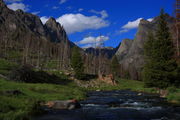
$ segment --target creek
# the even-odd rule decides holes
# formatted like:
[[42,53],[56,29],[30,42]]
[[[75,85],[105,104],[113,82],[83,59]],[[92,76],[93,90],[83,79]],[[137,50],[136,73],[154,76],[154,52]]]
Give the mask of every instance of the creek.
[[161,98],[156,94],[152,94],[135,92],[128,90],[118,90],[116,91],[96,91],[90,92],[86,95],[88,96],[86,100],[80,102],[81,106],[83,106],[79,109],[73,110],[47,110],[48,112],[47,114],[39,117],[34,120],[180,120],[180,106],[174,106],[168,103],[166,99],[162,98]]

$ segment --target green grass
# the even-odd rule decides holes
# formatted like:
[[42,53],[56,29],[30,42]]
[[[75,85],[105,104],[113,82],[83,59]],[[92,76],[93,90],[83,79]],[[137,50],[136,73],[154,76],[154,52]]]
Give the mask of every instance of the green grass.
[[6,75],[9,74],[10,70],[11,70],[18,66],[16,63],[10,62],[4,59],[0,59],[0,74]]
[[[76,86],[74,83],[70,83],[65,85],[61,85],[41,84],[36,84],[18,83],[12,82],[1,79],[0,80],[0,119],[5,120],[20,120],[24,118],[29,116],[34,110],[34,108],[33,106],[38,102],[36,101],[41,101],[60,100],[77,99],[79,100],[85,98],[85,90]],[[9,91],[10,90],[18,90],[22,92],[24,94],[20,95],[11,95],[5,94],[5,91]]]
[[144,87],[144,83],[140,81],[131,80],[123,79],[117,79],[118,84],[116,86],[106,85],[108,84],[104,84],[100,83],[102,84],[98,87],[90,88],[88,89],[93,90],[98,90],[96,89],[101,90],[120,90],[129,89],[134,91],[147,92],[154,93],[156,92],[154,88],[146,88]]
[[175,103],[176,103],[180,104],[180,89],[173,87],[171,87],[167,89],[169,92],[168,96],[167,97],[168,101]]

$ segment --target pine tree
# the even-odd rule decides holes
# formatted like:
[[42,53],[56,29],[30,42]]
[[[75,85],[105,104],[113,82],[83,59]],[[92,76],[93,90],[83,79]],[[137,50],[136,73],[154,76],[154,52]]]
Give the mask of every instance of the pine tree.
[[117,55],[113,56],[112,60],[111,61],[111,70],[113,75],[116,76],[118,75],[119,69],[120,69],[118,60],[116,56]]
[[75,73],[75,77],[78,79],[82,79],[84,75],[84,66],[82,58],[81,59],[81,54],[78,47],[74,47],[72,51],[71,65]]
[[148,40],[145,44],[144,46],[144,50],[146,61],[143,72],[143,78],[145,82],[146,85],[152,87],[165,88],[175,83],[177,79],[176,80],[177,70],[177,66],[176,62],[173,58],[174,52],[173,45],[170,33],[165,18],[166,14],[165,16],[164,10],[161,10],[161,14],[160,14],[158,26],[155,36],[151,33],[149,35]]
[[144,81],[146,85],[147,86],[152,87],[156,85],[156,83],[153,78],[154,73],[153,72],[154,67],[153,69],[154,65],[155,67],[154,62],[153,56],[154,50],[154,46],[155,48],[154,44],[155,40],[153,33],[150,32],[148,35],[148,40],[145,42],[144,47],[145,60],[146,64],[144,65],[143,76]]

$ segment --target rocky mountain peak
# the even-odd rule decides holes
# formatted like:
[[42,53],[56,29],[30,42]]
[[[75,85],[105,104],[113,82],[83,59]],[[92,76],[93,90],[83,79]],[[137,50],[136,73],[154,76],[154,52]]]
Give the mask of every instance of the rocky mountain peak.
[[52,18],[48,18],[50,19],[46,22],[45,26],[46,30],[49,34],[49,35],[52,39],[52,42],[57,42],[66,41],[67,39],[66,33],[64,29],[60,24],[61,23],[56,22],[56,20],[55,19],[51,17]]
[[51,17],[51,19],[50,17],[46,23],[47,26],[55,26],[53,27],[58,26],[58,24],[55,19],[56,18]]
[[19,9],[15,11],[17,12],[15,13],[23,14],[25,12],[23,10]]
[[46,23],[55,22],[56,24],[56,22],[55,18],[51,17],[50,17]]
[[140,25],[149,24],[150,22],[144,19],[143,18],[140,22]]

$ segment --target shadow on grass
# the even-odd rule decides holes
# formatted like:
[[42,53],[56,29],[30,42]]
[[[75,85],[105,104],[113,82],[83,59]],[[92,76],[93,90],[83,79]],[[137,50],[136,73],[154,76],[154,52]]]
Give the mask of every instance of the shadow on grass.
[[64,85],[68,84],[72,81],[67,78],[66,76],[62,75],[63,76],[59,75],[52,74],[42,71],[34,71],[31,67],[27,66],[22,66],[10,72],[9,76],[10,80],[17,82],[34,83],[42,83],[55,84],[59,84]]
[[99,77],[97,75],[89,74],[82,74],[80,78],[78,79],[85,81],[90,81],[94,79],[97,79]]

